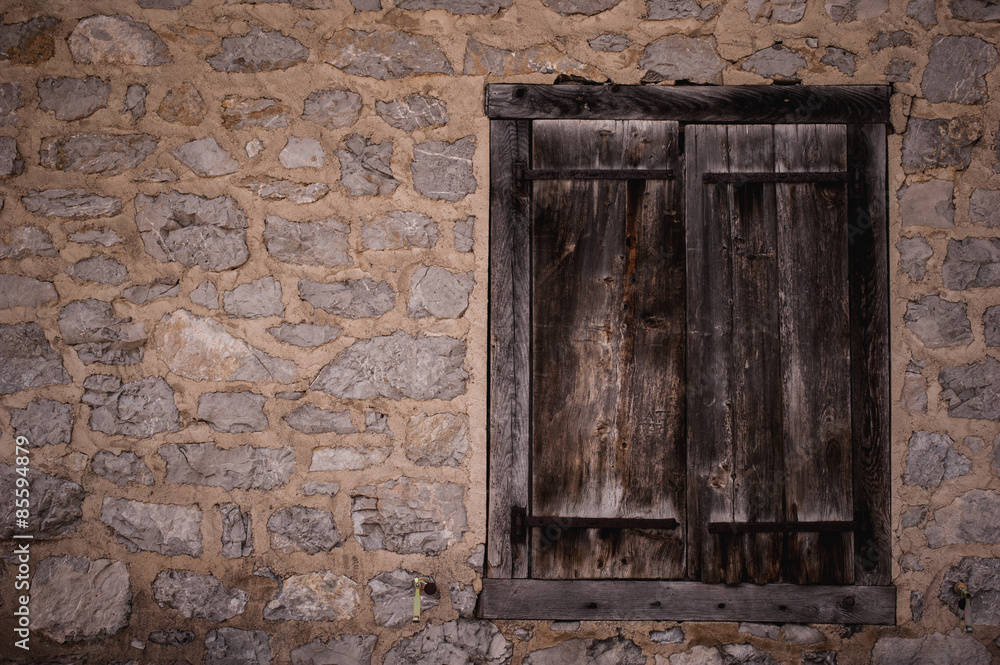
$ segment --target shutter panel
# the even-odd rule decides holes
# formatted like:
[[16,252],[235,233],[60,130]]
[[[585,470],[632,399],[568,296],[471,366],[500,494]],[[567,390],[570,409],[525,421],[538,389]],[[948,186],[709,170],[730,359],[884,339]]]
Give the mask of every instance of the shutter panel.
[[[675,578],[684,576],[685,483],[684,446],[684,305],[683,224],[679,211],[680,179],[535,179],[533,186],[532,253],[533,286],[531,514],[536,517],[676,519],[681,525],[674,530],[560,527],[535,528],[532,534],[532,578]],[[532,170],[602,169],[673,169],[679,176],[677,123],[660,121],[571,121],[534,121]]]

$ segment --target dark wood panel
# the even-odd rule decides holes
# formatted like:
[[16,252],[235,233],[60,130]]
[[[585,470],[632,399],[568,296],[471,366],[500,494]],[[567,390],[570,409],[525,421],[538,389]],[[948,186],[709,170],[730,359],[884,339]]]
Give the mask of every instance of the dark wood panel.
[[619,86],[492,84],[486,90],[486,114],[492,118],[638,119],[656,119],[703,123],[888,123],[890,86],[706,86],[702,87],[644,86]]
[[803,586],[784,584],[756,585],[712,585],[693,582],[631,581],[596,581],[496,580],[484,579],[477,615],[487,619],[557,620],[619,620],[732,621],[867,624],[895,624],[896,589],[891,586]]

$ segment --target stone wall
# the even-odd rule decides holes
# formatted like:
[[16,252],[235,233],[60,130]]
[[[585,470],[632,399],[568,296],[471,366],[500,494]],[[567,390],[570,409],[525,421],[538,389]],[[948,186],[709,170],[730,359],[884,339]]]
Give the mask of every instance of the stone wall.
[[[0,24],[0,438],[1,538],[0,657],[32,662],[237,663],[474,663],[678,665],[752,663],[987,663],[1000,657],[1000,353],[1000,172],[997,144],[997,6],[986,0],[735,0],[349,0],[99,0],[83,3],[10,0]],[[480,582],[485,534],[488,203],[488,122],[482,113],[485,82],[553,82],[560,74],[625,84],[893,83],[889,152],[893,344],[893,577],[899,591],[898,626],[888,628],[705,623],[482,622],[471,619]],[[15,435],[30,440],[33,511],[31,652],[12,648],[12,615],[16,607],[13,505]],[[961,578],[977,595],[975,632],[962,635],[953,584]],[[419,626],[409,622],[414,575],[438,581]]]

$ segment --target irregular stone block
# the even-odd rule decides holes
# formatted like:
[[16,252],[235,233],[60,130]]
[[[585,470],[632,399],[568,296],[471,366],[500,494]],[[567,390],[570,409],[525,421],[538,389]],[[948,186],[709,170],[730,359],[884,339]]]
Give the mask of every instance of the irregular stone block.
[[747,11],[751,22],[763,24],[778,23],[795,24],[803,18],[806,7],[806,0],[748,0]]
[[298,285],[300,297],[311,305],[328,313],[355,319],[381,316],[395,307],[396,293],[385,281],[377,283],[368,277],[362,279],[331,283],[314,282],[306,279],[300,280]]
[[927,489],[938,487],[943,480],[966,475],[971,471],[971,460],[954,448],[954,441],[948,436],[925,431],[917,431],[910,436],[906,467],[904,475],[904,483],[911,485],[918,485]]
[[381,80],[397,79],[418,74],[433,73],[454,74],[452,66],[433,38],[429,36],[411,34],[403,31],[383,29],[371,32],[349,29],[335,33],[326,46],[325,61],[349,74],[372,77]]
[[34,256],[57,256],[57,252],[52,244],[51,236],[46,232],[36,227],[20,226],[12,229],[0,237],[0,259],[11,259],[18,260]]
[[973,341],[971,325],[967,315],[967,305],[963,302],[952,302],[944,300],[937,296],[920,296],[916,299],[908,302],[904,320],[906,325],[921,341],[928,348],[941,348],[968,345]]
[[202,548],[200,528],[203,514],[197,507],[147,503],[108,497],[103,500],[101,521],[113,528],[117,540],[131,552],[147,551],[169,556],[185,555],[197,558],[201,556]]
[[0,84],[0,126],[10,126],[18,124],[18,117],[17,110],[23,107],[22,89],[20,83],[14,82]]
[[950,10],[953,17],[960,20],[973,21],[995,21],[1000,20],[1000,7],[988,0],[951,0],[950,6]]
[[901,517],[901,524],[902,528],[909,528],[918,526],[923,522],[927,515],[929,510],[928,506],[924,505],[911,508],[904,512]]
[[173,182],[179,180],[171,169],[167,168],[157,168],[145,169],[142,175],[135,178],[133,182]]
[[911,361],[904,375],[904,380],[901,398],[901,405],[908,411],[915,414],[926,413],[927,409],[927,380],[922,376],[923,364]]
[[188,630],[181,630],[176,628],[172,628],[167,631],[157,631],[149,634],[148,640],[155,644],[177,648],[181,648],[193,642],[195,636],[193,632]]
[[430,141],[414,145],[414,159],[411,163],[411,170],[414,188],[428,198],[455,202],[476,191],[477,182],[473,172],[472,160],[476,149],[473,137],[468,136],[451,143],[443,141]]
[[836,23],[868,20],[876,18],[888,10],[888,0],[825,0],[825,7],[828,14]]
[[[27,472],[27,477],[30,483],[30,499],[31,507],[27,521],[27,527],[17,526],[15,503],[11,500],[3,503],[0,507],[0,539],[9,540],[16,533],[30,533],[35,540],[46,540],[62,537],[75,531],[82,521],[82,506],[84,498],[84,490],[79,484],[29,468]],[[19,474],[12,465],[0,464],[0,485],[12,496]]]
[[64,368],[62,359],[47,340],[40,325],[34,322],[14,324],[0,324],[0,394],[11,394],[27,389],[56,384],[66,384],[71,382],[71,378]]
[[970,197],[969,208],[969,216],[971,221],[984,224],[988,228],[1000,227],[1000,190],[976,188]]
[[961,619],[964,619],[964,610],[958,606],[959,597],[954,591],[955,584],[959,582],[968,583],[975,600],[973,617],[977,625],[1000,626],[1000,558],[963,557],[957,566],[950,568],[945,574],[939,588],[939,598],[951,612]]
[[611,8],[618,4],[621,0],[543,0],[546,5],[551,9],[565,16],[578,14],[587,15],[595,15]]
[[40,561],[31,581],[31,601],[30,605],[31,627],[46,637],[60,644],[76,642],[99,642],[119,633],[128,623],[132,607],[132,596],[128,569],[124,563],[105,559],[91,560],[81,556],[49,556]]
[[342,635],[325,642],[319,639],[292,650],[290,654],[292,665],[327,665],[340,662],[356,665],[371,665],[372,652],[377,641],[377,635]]
[[808,65],[806,59],[800,54],[779,44],[757,51],[745,60],[742,66],[743,71],[750,71],[760,76],[778,79],[797,80],[798,70]]
[[957,544],[980,543],[994,544],[1000,542],[1000,491],[975,489],[967,492],[957,498],[949,505],[934,512],[934,521],[924,529],[929,548],[937,548]]
[[780,626],[772,624],[756,623],[739,623],[738,632],[742,634],[748,634],[759,638],[773,640],[778,640],[780,635]]
[[[393,629],[399,629],[411,623],[413,613],[414,579],[419,573],[398,568],[390,572],[381,573],[368,582],[370,593],[374,605],[373,609],[375,621],[378,625]],[[438,606],[440,601],[439,595],[431,595],[421,592],[421,611],[428,611]]]
[[915,66],[915,62],[902,59],[894,56],[884,70],[886,81],[893,82],[906,82],[910,81],[910,71]]
[[259,26],[253,26],[247,35],[240,37],[228,37],[223,39],[221,52],[207,59],[212,68],[221,72],[261,72],[285,70],[308,59],[309,50],[296,39],[289,37],[278,31],[263,31]]
[[810,652],[802,654],[802,665],[837,665],[837,652],[833,651],[824,651],[822,652]]
[[18,151],[16,141],[14,137],[4,136],[0,138],[0,177],[5,176],[18,175],[22,173],[24,164],[22,159]]
[[358,470],[382,464],[392,453],[392,446],[373,448],[331,447],[314,449],[310,472],[323,471]]
[[271,653],[268,634],[262,630],[244,630],[226,627],[211,630],[206,634],[204,665],[271,665]]
[[213,441],[208,443],[170,444],[159,447],[158,455],[166,462],[166,481],[201,486],[221,487],[228,491],[236,489],[268,491],[286,485],[295,468],[295,454],[290,447],[274,449],[244,445],[221,450]]
[[479,575],[483,574],[485,555],[485,548],[484,544],[478,544],[472,551],[471,555],[466,559],[466,563]]
[[420,265],[415,271],[411,280],[411,295],[408,308],[408,315],[413,318],[422,318],[430,316],[438,318],[458,318],[464,313],[468,306],[470,294],[475,284],[474,272],[454,273],[439,267]]
[[434,220],[420,213],[396,211],[377,217],[365,222],[361,234],[362,248],[372,250],[383,250],[404,249],[416,247],[423,248],[431,248],[436,245],[438,237],[438,227]]
[[70,442],[74,418],[73,405],[37,397],[23,409],[10,408],[10,423],[17,437],[26,437],[31,448]]
[[286,324],[280,326],[268,328],[267,332],[280,341],[300,347],[313,348],[337,339],[343,331],[339,327],[328,325],[302,324]]
[[450,660],[458,662],[472,662],[483,665],[505,665],[510,662],[513,651],[513,644],[504,637],[491,621],[472,621],[460,619],[439,625],[429,624],[418,633],[402,640],[385,655],[384,665],[439,665]]
[[80,79],[64,77],[56,79],[40,79],[36,85],[39,97],[39,110],[52,111],[58,120],[71,121],[88,117],[101,108],[106,108],[111,89],[110,85],[97,77],[91,76],[84,79]]
[[404,397],[417,400],[436,399],[448,400],[465,393],[465,385],[468,375],[463,366],[466,348],[464,343],[451,337],[413,337],[401,330],[391,335],[356,341],[323,369],[310,387],[344,399],[367,399],[378,396],[398,400]]
[[646,0],[647,14],[646,18],[650,20],[696,19],[702,21],[710,20],[719,10],[719,6],[714,3],[701,7],[696,0]]
[[42,191],[32,190],[20,199],[28,211],[40,216],[79,220],[114,216],[120,213],[122,206],[120,198],[89,193],[81,189],[70,190],[64,189],[50,189]]
[[953,228],[955,209],[953,200],[954,182],[934,179],[929,181],[901,187],[897,192],[900,214],[904,226],[925,226],[933,228]]
[[233,95],[227,95],[223,101],[222,124],[226,129],[237,130],[258,127],[265,129],[276,129],[288,127],[287,115],[290,111],[290,107],[273,99],[265,98],[250,98]]
[[222,526],[222,553],[225,558],[238,558],[250,556],[253,552],[252,516],[249,512],[243,512],[237,504],[229,503],[220,505],[220,514]]
[[906,273],[912,281],[922,281],[926,273],[926,263],[933,255],[933,251],[926,239],[920,236],[904,237],[895,244],[900,255],[900,264],[902,272]]
[[915,638],[893,637],[880,637],[872,650],[870,665],[894,665],[905,662],[909,665],[989,665],[992,659],[989,650],[973,636],[964,634],[956,630],[949,634],[935,633]]
[[105,227],[99,228],[90,228],[72,233],[67,236],[70,241],[83,244],[100,245],[107,247],[123,242],[122,238],[115,232],[109,228]]
[[264,150],[264,145],[262,141],[258,139],[254,139],[246,144],[245,149],[247,156],[253,159]]
[[994,70],[998,62],[998,54],[996,48],[987,41],[972,36],[940,35],[934,38],[929,55],[929,59],[921,80],[921,89],[925,98],[932,102],[955,102],[965,104],[984,104],[987,98],[985,76]]
[[903,46],[910,46],[912,43],[912,34],[903,30],[897,30],[890,33],[884,32],[879,32],[877,36],[868,42],[869,49],[872,53],[876,53],[887,48]]
[[60,137],[47,137],[42,139],[40,150],[40,166],[63,171],[112,176],[137,166],[156,150],[159,139],[148,134],[114,134],[98,132],[92,132]]
[[90,425],[92,429],[110,435],[119,435],[146,438],[164,431],[176,431],[180,429],[178,412],[173,400],[174,392],[163,378],[147,378],[125,383],[116,377],[105,375],[91,375],[84,382],[85,391],[81,401],[91,406]]
[[359,135],[353,135],[345,141],[345,149],[335,151],[341,167],[341,185],[347,188],[352,196],[370,196],[391,194],[400,184],[393,176],[390,163],[393,152],[393,142],[374,143]]
[[282,291],[280,282],[271,277],[263,277],[249,283],[240,285],[230,291],[226,291],[223,296],[223,308],[230,317],[243,318],[259,318],[269,316],[280,316],[284,314],[284,307],[281,299]]
[[475,617],[475,608],[478,601],[478,596],[472,585],[465,585],[455,582],[449,583],[449,592],[452,605],[462,618],[471,619]]
[[553,621],[548,628],[553,632],[574,632],[580,629],[580,621],[571,621],[566,620],[562,621]]
[[[551,44],[541,44],[518,50],[509,50],[484,44],[471,37],[467,43],[463,73],[466,75],[479,76],[493,75],[498,76],[513,76],[534,73],[557,73],[580,76],[588,79],[601,80],[606,78],[597,68],[580,62],[570,57]],[[567,0],[565,6],[569,7],[573,5],[573,0]],[[616,0],[603,0],[608,3]],[[602,0],[595,0],[599,5]]]
[[138,194],[135,200],[137,226],[143,239],[146,252],[161,262],[176,261],[187,267],[199,266],[206,270],[224,270],[241,265],[250,257],[246,241],[247,218],[234,199],[222,196],[211,199],[192,194],[182,194],[177,191],[153,196]]
[[190,5],[192,0],[139,0],[139,7],[146,8],[169,10],[176,10],[188,5]]
[[176,88],[169,90],[161,102],[157,113],[164,121],[190,126],[195,126],[200,124],[207,113],[208,109],[199,91],[189,82],[185,82]]
[[353,619],[358,603],[357,583],[347,577],[327,571],[298,575],[294,575],[284,580],[281,587],[264,608],[264,619],[277,621],[332,621]]
[[939,380],[942,390],[941,397],[948,401],[948,413],[950,417],[965,418],[976,418],[1000,421],[1000,361],[988,355],[985,361],[964,366],[944,367],[939,371]]
[[441,126],[447,123],[449,119],[445,102],[436,98],[413,94],[402,99],[389,102],[376,101],[376,110],[379,116],[388,124],[394,128],[409,132],[416,129]]
[[40,307],[57,299],[57,294],[53,284],[20,275],[0,274],[0,309],[7,309],[15,307]]
[[366,427],[364,431],[367,434],[385,434],[392,436],[392,432],[388,426],[388,415],[372,410],[365,412],[365,423]]
[[122,297],[135,304],[144,304],[160,298],[169,297],[176,297],[179,293],[179,278],[166,277],[159,278],[147,285],[140,285],[123,290]]
[[262,409],[266,401],[266,397],[247,391],[242,392],[220,392],[203,394],[199,399],[198,418],[206,422],[217,431],[233,433],[242,433],[262,431],[268,426],[268,420]]
[[562,642],[556,646],[531,652],[523,661],[525,665],[560,665],[564,663],[581,663],[589,661],[597,665],[646,665],[646,659],[641,650],[631,640],[620,637],[614,637],[606,640],[598,640],[591,638],[577,638]]
[[705,83],[722,84],[722,73],[727,64],[718,56],[715,38],[700,39],[678,35],[671,35],[657,40],[646,46],[638,65],[639,69],[648,70],[660,80],[687,81],[694,83]]
[[319,141],[311,138],[295,137],[288,137],[285,146],[279,155],[279,161],[284,167],[289,169],[310,167],[319,168],[325,164],[325,153]]
[[321,510],[298,505],[279,510],[272,514],[267,523],[267,528],[271,536],[271,549],[287,554],[298,551],[303,551],[308,554],[331,551],[342,543],[331,513]]
[[265,200],[287,200],[292,203],[301,204],[312,203],[324,197],[331,190],[325,183],[298,183],[274,178],[267,176],[256,176],[244,179],[236,184],[253,192]]
[[1000,306],[993,306],[987,308],[984,313],[983,320],[986,344],[989,347],[1000,347]]
[[470,216],[463,220],[459,220],[454,223],[454,246],[457,252],[469,252],[473,251],[474,239],[474,230],[475,216]]
[[289,426],[298,431],[311,434],[326,433],[348,434],[358,432],[350,418],[350,411],[346,409],[340,412],[336,412],[322,409],[312,404],[307,404],[296,408],[282,418]]
[[134,453],[126,451],[118,455],[104,450],[97,452],[92,462],[92,468],[94,472],[119,486],[124,486],[131,483],[149,486],[154,484],[151,472],[144,462]]
[[620,52],[625,50],[631,43],[627,36],[613,33],[605,33],[589,41],[588,44],[592,50],[607,52]]
[[419,11],[438,9],[459,15],[474,14],[497,14],[500,10],[509,8],[513,0],[401,0],[396,6],[401,9]]
[[978,119],[966,118],[956,118],[949,121],[919,118],[909,118],[903,140],[902,155],[903,166],[906,173],[917,173],[937,168],[956,167],[959,171],[968,167],[971,160],[972,145],[981,137],[982,131]]
[[841,48],[833,47],[827,47],[825,54],[821,60],[822,63],[834,67],[847,76],[853,77],[856,66],[856,54]]
[[302,485],[301,489],[305,496],[311,496],[319,494],[323,494],[331,496],[335,496],[339,490],[339,483],[335,482],[326,482],[308,481]]
[[279,3],[289,4],[293,7],[299,9],[330,9],[334,7],[333,0],[225,0],[227,4],[235,4],[239,3],[252,4]]
[[59,20],[51,16],[40,16],[24,22],[0,25],[0,61],[8,60],[12,65],[36,65],[46,61],[54,55],[54,37]]
[[234,173],[239,169],[239,164],[228,151],[222,148],[214,138],[205,138],[191,141],[171,150],[171,154],[188,167],[199,176],[206,177],[220,176]]
[[356,93],[345,89],[334,88],[314,91],[304,100],[304,108],[301,118],[329,129],[336,129],[352,125],[358,120],[362,106],[361,97]]
[[169,607],[185,618],[205,619],[211,621],[225,621],[242,614],[250,596],[244,591],[227,587],[218,579],[211,575],[202,575],[189,571],[171,569],[159,572],[153,583],[153,596],[160,607]]
[[146,87],[140,84],[132,84],[127,89],[125,99],[125,105],[122,112],[131,114],[133,120],[138,120],[145,116],[146,112],[145,101],[148,93]]
[[120,285],[127,279],[127,270],[124,265],[113,259],[105,256],[101,255],[79,261],[64,271],[76,279],[110,285]]
[[686,638],[683,629],[679,626],[660,631],[652,631],[649,636],[651,641],[657,644],[679,644],[684,642]]
[[146,339],[145,326],[140,322],[132,322],[131,318],[119,318],[115,316],[114,307],[109,303],[93,299],[86,299],[72,302],[60,310],[59,327],[64,343],[73,346],[82,362],[87,365],[97,362],[113,365],[129,365],[141,362]]
[[[911,0],[907,6],[906,15],[915,19],[926,29],[938,24],[935,5],[935,0]],[[955,14],[954,8],[951,13]]]
[[210,309],[218,309],[220,304],[218,291],[214,283],[206,280],[193,290],[189,296],[194,304]]
[[402,554],[436,554],[464,538],[464,532],[468,530],[464,502],[464,488],[454,483],[431,483],[404,477],[378,485],[358,487],[352,495],[352,517],[355,537],[365,550],[384,549]]
[[957,290],[976,288],[1000,286],[1000,238],[966,238],[962,240],[950,240],[945,260],[942,267],[943,282],[946,288]]
[[166,44],[148,25],[136,21],[125,15],[95,15],[80,20],[68,38],[69,47],[75,63],[101,65],[105,64],[125,65],[156,66],[171,62]]
[[431,415],[423,414],[412,416],[409,421],[406,437],[406,455],[409,460],[420,466],[459,466],[467,453],[469,446],[469,424],[467,415],[454,413],[443,413]]

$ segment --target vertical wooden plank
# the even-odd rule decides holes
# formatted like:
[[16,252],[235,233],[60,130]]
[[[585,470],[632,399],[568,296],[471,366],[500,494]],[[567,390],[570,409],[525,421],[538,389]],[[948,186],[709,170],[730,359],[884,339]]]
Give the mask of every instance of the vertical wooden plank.
[[688,516],[688,573],[691,578],[713,583],[724,581],[728,559],[738,555],[738,549],[732,547],[733,537],[708,535],[707,526],[711,521],[733,521],[732,411],[730,398],[729,371],[732,365],[732,324],[731,229],[728,200],[729,185],[707,185],[701,180],[704,172],[724,172],[728,170],[727,139],[725,126],[686,126],[687,167],[685,184],[687,287],[687,360]]
[[852,429],[854,444],[854,509],[859,528],[855,534],[855,583],[861,585],[883,585],[891,582],[891,566],[889,397],[889,347],[886,194],[886,138],[884,124],[848,125],[847,149],[849,170],[859,175],[849,185],[848,208],[848,241],[849,261],[852,373]]
[[490,358],[489,504],[487,550],[487,575],[496,578],[524,578],[528,572],[527,545],[512,547],[510,537],[510,514],[512,506],[526,507],[528,503],[529,445],[529,390],[530,278],[527,198],[516,196],[514,190],[514,163],[528,161],[530,121],[492,120],[491,124],[490,209]]
[[[802,183],[777,185],[778,239],[784,433],[787,488],[785,493],[787,518],[796,521],[853,520],[852,488],[850,330],[847,263],[847,201],[845,184]],[[842,125],[787,125],[774,127],[776,171],[846,170],[846,128]],[[853,533],[790,533],[788,559],[790,581],[801,583],[853,583]]]

